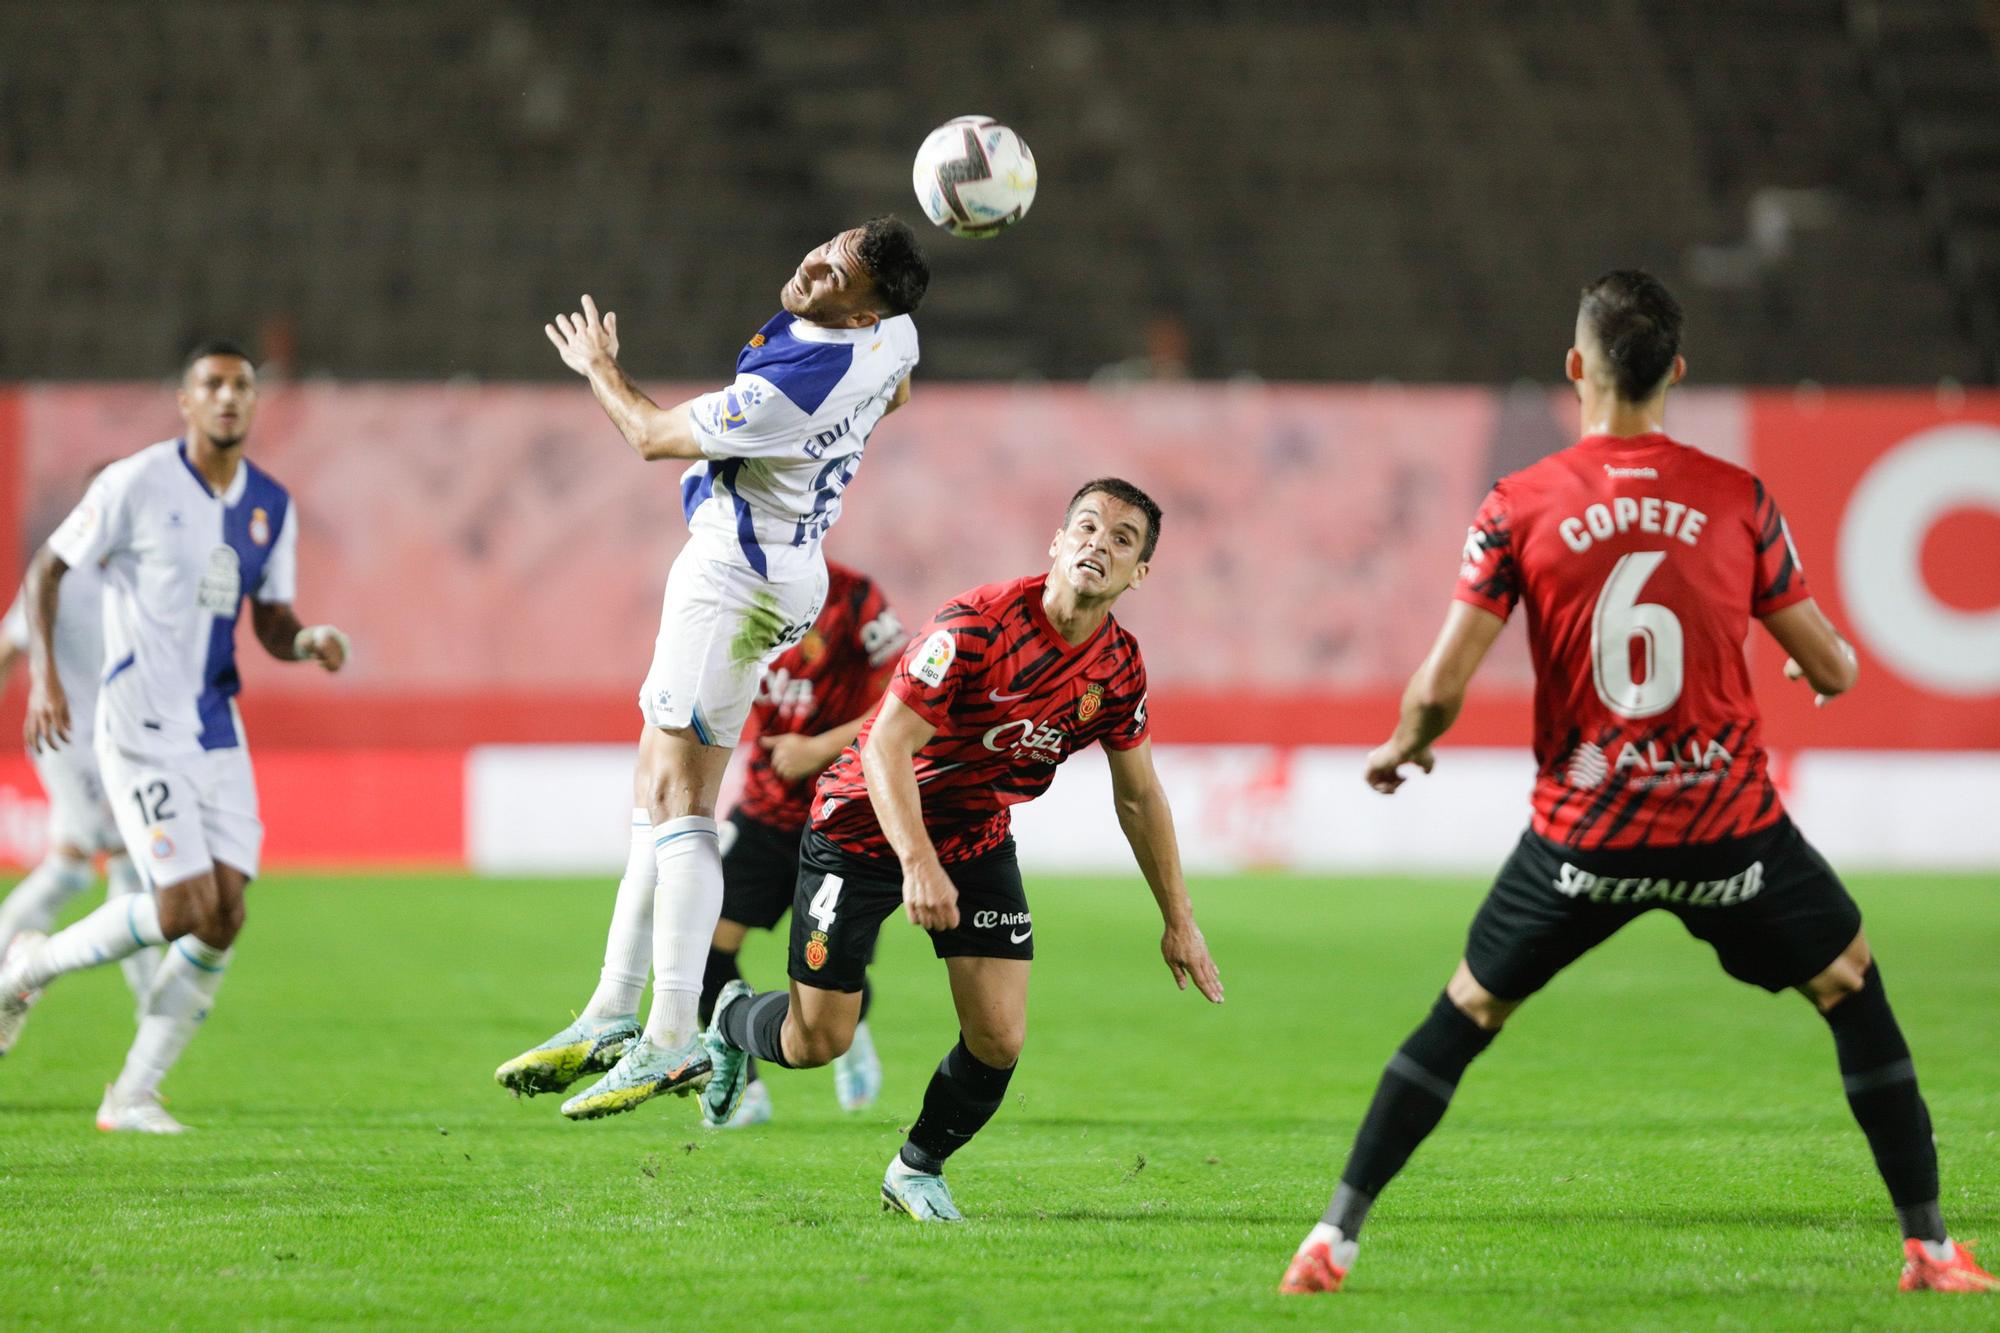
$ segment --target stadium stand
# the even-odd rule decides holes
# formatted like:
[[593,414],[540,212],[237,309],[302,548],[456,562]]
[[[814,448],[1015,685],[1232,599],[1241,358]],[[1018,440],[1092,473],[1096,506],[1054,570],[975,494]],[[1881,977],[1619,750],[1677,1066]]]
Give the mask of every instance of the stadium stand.
[[33,316],[0,326],[0,378],[152,376],[196,330],[242,329],[300,374],[376,378],[544,378],[560,373],[538,326],[587,288],[619,309],[642,374],[701,377],[762,318],[799,251],[868,211],[910,208],[907,159],[924,129],[956,113],[985,110],[1022,128],[1048,175],[1033,221],[994,246],[936,239],[937,298],[925,313],[926,374],[956,378],[1081,377],[1143,357],[1149,330],[1183,334],[1195,376],[1501,383],[1553,377],[1575,286],[1611,265],[1653,266],[1683,291],[1707,382],[1991,383],[2000,358],[2000,72],[1984,9],[1972,0],[1642,0],[1485,6],[1354,0],[1244,8],[1213,3],[932,7],[853,3],[836,30],[725,4],[529,5],[78,1],[0,6],[0,303]]

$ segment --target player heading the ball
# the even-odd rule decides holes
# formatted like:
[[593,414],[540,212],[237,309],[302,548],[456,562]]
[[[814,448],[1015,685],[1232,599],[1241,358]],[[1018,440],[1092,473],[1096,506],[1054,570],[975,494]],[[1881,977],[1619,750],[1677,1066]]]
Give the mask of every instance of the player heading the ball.
[[[746,342],[729,384],[663,410],[640,391],[620,366],[618,320],[584,296],[580,312],[559,316],[544,329],[565,364],[588,381],[601,406],[641,460],[690,459],[679,488],[690,537],[669,570],[654,655],[637,700],[643,721],[634,776],[629,860],[617,893],[599,984],[578,1019],[495,1071],[499,1084],[525,1095],[562,1089],[589,1072],[609,1073],[561,1108],[567,1117],[589,1119],[627,1111],[664,1092],[687,1093],[704,1085],[710,1070],[697,1013],[707,957],[723,901],[723,871],[714,811],[724,768],[746,721],[764,665],[805,636],[821,610],[829,582],[820,540],[837,519],[871,433],[884,416],[906,403],[919,346],[912,315],[926,292],[930,270],[907,225],[882,216],[840,233],[810,251],[778,292],[782,308]],[[650,963],[655,997],[642,1033],[636,1013]]]

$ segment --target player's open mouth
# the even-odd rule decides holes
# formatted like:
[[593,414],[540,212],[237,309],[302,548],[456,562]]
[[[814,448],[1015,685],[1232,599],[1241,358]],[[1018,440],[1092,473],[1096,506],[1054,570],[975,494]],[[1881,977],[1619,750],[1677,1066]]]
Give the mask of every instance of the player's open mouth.
[[1105,571],[1093,560],[1086,558],[1077,561],[1075,567],[1079,570],[1088,570],[1101,578],[1105,576]]

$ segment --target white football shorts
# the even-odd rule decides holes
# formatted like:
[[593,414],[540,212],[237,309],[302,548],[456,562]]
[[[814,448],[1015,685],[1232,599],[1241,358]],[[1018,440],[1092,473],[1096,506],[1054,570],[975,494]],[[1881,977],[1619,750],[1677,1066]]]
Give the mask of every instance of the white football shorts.
[[703,744],[734,747],[749,716],[764,663],[804,638],[820,612],[829,585],[823,560],[816,560],[804,577],[778,582],[767,580],[739,561],[716,559],[699,540],[691,540],[676,558],[669,572],[654,657],[638,697],[642,714],[648,725],[671,729],[692,728]]
[[99,764],[88,739],[71,741],[60,748],[30,753],[49,804],[49,838],[51,846],[70,846],[89,855],[99,851],[116,853],[124,847],[99,775]]
[[263,834],[252,767],[246,746],[237,745],[164,761],[131,756],[106,745],[99,747],[100,769],[117,824],[132,859],[155,892],[211,871],[214,863],[224,863],[254,879],[259,870]]

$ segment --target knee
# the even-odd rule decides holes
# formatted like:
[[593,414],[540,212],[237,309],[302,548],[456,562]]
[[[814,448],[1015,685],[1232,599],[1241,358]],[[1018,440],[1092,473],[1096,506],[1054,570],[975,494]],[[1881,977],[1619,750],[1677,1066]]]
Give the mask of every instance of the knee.
[[1452,1004],[1484,1031],[1498,1031],[1520,1002],[1501,999],[1487,990],[1474,978],[1466,964],[1461,963],[1445,990]]
[[968,1031],[962,1033],[962,1038],[969,1053],[982,1064],[995,1069],[1011,1069],[1019,1060],[1025,1041],[1025,1024],[1017,1024],[978,1032]]
[[714,807],[698,778],[676,772],[665,771],[649,774],[643,784],[643,799],[652,821],[656,824],[690,816],[713,817]]
[[1873,960],[1864,936],[1858,936],[1832,964],[1800,988],[1822,1014],[1830,1013],[1838,1004],[1867,987]]
[[799,1020],[796,1011],[789,1020],[785,1054],[796,1068],[809,1068],[823,1066],[845,1054],[852,1044],[854,1027],[852,1023],[825,1023],[815,1026]]

